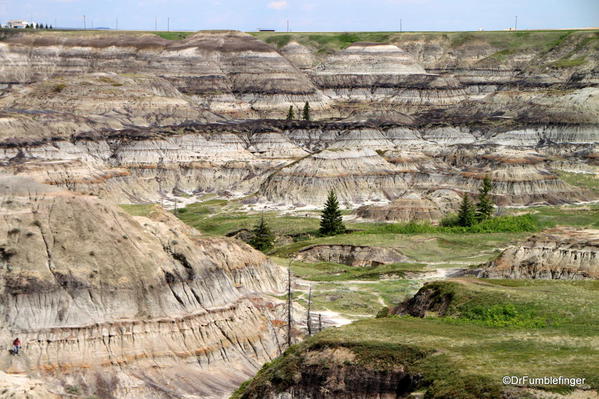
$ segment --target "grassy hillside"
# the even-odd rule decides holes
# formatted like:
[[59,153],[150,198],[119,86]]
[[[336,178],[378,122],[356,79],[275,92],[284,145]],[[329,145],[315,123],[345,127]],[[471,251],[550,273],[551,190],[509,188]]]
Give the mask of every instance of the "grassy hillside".
[[[307,211],[300,214],[282,215],[277,212],[258,213],[244,211],[239,201],[230,201],[209,199],[180,209],[178,215],[181,220],[208,235],[219,236],[242,229],[251,229],[263,214],[278,238],[275,247],[270,253],[273,260],[286,267],[298,251],[309,246],[338,244],[388,247],[397,249],[411,259],[408,263],[384,265],[367,268],[360,268],[328,262],[303,262],[294,260],[291,267],[295,275],[310,284],[313,289],[313,311],[335,311],[348,318],[355,319],[375,315],[382,306],[392,306],[418,290],[423,282],[421,277],[444,268],[463,268],[474,267],[495,258],[503,248],[523,240],[539,229],[556,225],[567,225],[583,227],[599,227],[599,206],[575,206],[531,208],[527,210],[511,210],[512,214],[531,213],[534,224],[523,230],[487,232],[471,232],[430,226],[348,221],[346,226],[351,232],[331,237],[320,237],[317,233],[319,225],[319,211]],[[307,298],[307,285],[298,288],[296,300],[305,305]],[[145,205],[124,207],[130,212],[136,214],[143,213]]]
[[[252,381],[243,385],[234,397],[239,398],[251,398],[264,387],[280,391],[296,383],[306,358],[312,352],[341,347],[351,350],[357,357],[346,367],[359,366],[369,369],[374,365],[390,370],[401,363],[410,373],[423,375],[417,388],[429,398],[479,399],[500,397],[498,392],[506,388],[502,383],[502,376],[563,376],[586,378],[586,388],[599,389],[599,350],[595,344],[599,338],[599,281],[562,282],[558,281],[518,281],[466,279],[446,282],[433,283],[434,289],[448,296],[450,303],[448,314],[441,317],[433,315],[422,318],[392,316],[386,318],[362,320],[340,328],[326,330],[314,337],[288,350],[284,356],[265,366]],[[535,388],[564,393],[571,391],[571,386],[535,386]],[[322,364],[323,373],[333,365]]]
[[278,47],[282,47],[291,41],[295,41],[317,50],[337,50],[345,48],[355,42],[406,43],[415,41],[432,42],[437,41],[446,42],[452,47],[457,47],[467,44],[481,44],[485,43],[505,52],[527,49],[539,52],[548,50],[559,45],[569,37],[581,36],[587,38],[585,46],[599,39],[599,31],[553,30],[539,30],[535,31],[481,31],[459,32],[350,32],[341,33],[330,32],[326,33],[306,32],[291,33],[279,32],[251,32],[253,36]]

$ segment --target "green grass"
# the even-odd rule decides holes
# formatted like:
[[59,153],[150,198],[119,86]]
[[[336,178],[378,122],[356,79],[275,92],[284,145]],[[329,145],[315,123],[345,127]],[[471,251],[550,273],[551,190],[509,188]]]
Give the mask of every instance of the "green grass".
[[369,234],[389,233],[402,234],[425,234],[438,233],[461,234],[481,233],[518,232],[534,232],[540,230],[541,226],[533,215],[525,215],[515,216],[503,216],[490,219],[484,221],[468,227],[456,226],[440,226],[423,223],[416,223],[414,222],[402,224],[378,224],[363,232]]
[[583,57],[579,57],[571,59],[567,58],[563,59],[561,59],[553,63],[552,65],[558,68],[570,68],[579,66],[584,65],[587,61],[586,62],[586,57],[582,56]]
[[[233,212],[211,216],[213,208],[204,206],[196,208],[192,211],[186,210],[180,213],[179,217],[186,223],[194,227],[208,235],[214,235],[221,236],[234,231],[245,228],[252,229],[262,215],[258,214],[249,214],[242,212]],[[263,214],[272,231],[278,235],[284,235],[297,234],[317,231],[319,222],[317,219],[300,217],[282,217],[278,216],[273,212],[268,212]]]
[[142,216],[147,217],[157,204],[121,204],[120,206],[124,211],[133,216]]
[[[394,306],[421,287],[422,281],[408,279],[419,273],[446,267],[476,267],[497,257],[502,249],[525,239],[540,228],[560,224],[591,227],[599,222],[599,206],[593,207],[542,207],[529,209],[534,217],[525,215],[509,216],[496,219],[490,229],[483,228],[481,232],[468,232],[460,228],[442,228],[437,226],[373,223],[346,223],[347,227],[357,231],[332,237],[320,237],[317,233],[319,223],[318,212],[307,212],[310,217],[282,216],[274,212],[268,212],[264,214],[273,231],[280,237],[275,248],[269,255],[282,266],[287,266],[290,258],[303,248],[317,244],[325,245],[336,244],[374,246],[395,248],[413,260],[409,263],[385,265],[374,267],[357,267],[325,262],[293,262],[292,269],[295,276],[311,282],[314,296],[313,307],[315,311],[327,309],[338,312],[349,318],[358,318],[362,315],[375,315],[383,305]],[[181,209],[178,216],[184,221],[208,235],[223,235],[241,228],[252,228],[262,214],[241,212],[238,202],[210,199]],[[478,323],[486,324],[503,313],[509,315],[512,309],[501,308],[491,311],[498,313],[485,314],[484,309],[493,305],[493,301],[472,310],[472,319],[479,317]],[[527,318],[527,309],[515,308],[516,314],[510,322],[533,325],[538,321],[534,318]],[[305,305],[306,295],[298,294],[298,302]],[[522,229],[518,227],[522,220],[527,228]],[[495,229],[508,230],[497,232],[487,232]]]
[[550,207],[544,207],[530,208],[530,212],[534,212],[535,216],[541,225],[554,225],[571,226],[587,228],[599,228],[599,205],[591,205],[587,206],[572,206]]
[[527,51],[537,52],[541,54],[546,53],[570,41],[578,41],[580,51],[596,37],[597,32],[593,31],[536,30],[536,31],[498,31],[440,32],[319,32],[288,33],[284,32],[255,32],[249,33],[262,40],[279,48],[294,40],[312,49],[318,54],[326,54],[338,50],[343,49],[356,42],[368,42],[391,43],[402,47],[418,41],[427,43],[436,41],[449,44],[453,48],[457,49],[471,44],[492,46],[497,51],[488,58],[501,61],[514,54]]
[[599,175],[576,173],[567,172],[561,171],[557,171],[559,177],[568,184],[583,188],[590,190],[596,193],[599,193]]
[[[313,263],[294,261],[292,264],[292,269],[294,273],[304,279],[325,282],[355,280],[379,280],[384,277],[395,277],[400,278],[404,277],[406,273],[417,273],[421,272],[425,265],[416,263],[402,263],[382,265],[371,267],[357,267],[325,262]],[[288,262],[280,262],[284,264],[288,264]]]
[[296,33],[258,32],[251,32],[252,35],[262,40],[279,48],[283,47],[291,41],[297,41],[323,52],[343,49],[356,42],[371,42],[384,43],[388,42],[393,34],[392,32],[348,32]]
[[498,248],[502,248],[527,237],[531,233],[487,233],[462,235],[441,233],[433,234],[403,235],[388,233],[371,234],[363,233],[355,233],[329,237],[321,237],[293,243],[279,247],[272,253],[277,256],[287,257],[307,246],[317,244],[340,244],[390,247],[398,249],[418,263],[429,263],[433,262],[475,264],[485,262],[498,255]]
[[198,33],[196,32],[176,32],[155,31],[151,32],[148,32],[154,34],[164,39],[171,40],[182,40],[192,35]]
[[[307,353],[334,347],[345,347],[357,356],[347,367],[356,366],[372,370],[381,369],[386,370],[401,364],[409,372],[423,375],[418,388],[426,392],[426,398],[476,399],[485,397],[497,398],[502,387],[501,378],[506,375],[539,377],[559,375],[586,378],[586,383],[594,389],[599,389],[599,301],[599,281],[480,280],[471,279],[439,284],[440,288],[454,294],[448,317],[394,317],[361,320],[339,328],[326,330],[287,351],[285,355],[266,365],[251,382],[247,383],[233,396],[239,398],[254,398],[253,393],[263,392],[264,387],[273,386],[275,390],[282,390],[298,382],[292,378],[302,367]],[[323,373],[338,366],[331,363],[322,365]],[[568,391],[567,387],[540,387],[536,388]]]

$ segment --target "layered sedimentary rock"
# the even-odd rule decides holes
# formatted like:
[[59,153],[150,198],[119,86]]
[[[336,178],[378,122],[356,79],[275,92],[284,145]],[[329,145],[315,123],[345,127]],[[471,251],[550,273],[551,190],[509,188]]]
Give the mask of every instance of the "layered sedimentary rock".
[[405,190],[406,186],[397,168],[383,159],[375,151],[367,149],[360,150],[340,149],[333,149],[321,151],[282,168],[268,177],[259,190],[260,195],[268,201],[298,204],[307,204],[314,205],[324,203],[330,190],[335,190],[340,201],[344,204],[354,204],[372,200],[391,199],[396,197]]
[[351,266],[375,266],[385,264],[408,262],[410,259],[399,251],[392,248],[346,245],[314,245],[303,249],[296,254],[296,259],[311,262],[327,262],[343,264]]
[[93,197],[79,196],[18,178],[5,178],[0,182],[3,192],[0,232],[0,313],[5,321],[0,329],[0,338],[6,342],[17,335],[23,343],[23,353],[19,356],[0,355],[0,361],[15,372],[37,375],[64,385],[76,385],[81,392],[127,398],[152,398],[177,396],[204,397],[224,394],[253,373],[262,363],[278,353],[277,332],[271,321],[276,318],[277,308],[263,293],[279,292],[283,285],[283,275],[279,268],[248,246],[236,240],[201,238],[198,233],[157,208],[146,217],[131,217],[114,207]]
[[[174,192],[211,193],[227,196],[257,195],[258,203],[319,206],[330,188],[338,190],[342,199],[350,204],[363,205],[369,202],[386,202],[404,196],[410,191],[423,198],[419,208],[431,208],[424,198],[435,193],[431,199],[445,214],[455,208],[453,191],[476,194],[483,178],[488,175],[494,182],[493,196],[499,205],[552,204],[594,199],[593,193],[564,183],[552,169],[559,169],[576,173],[595,173],[596,151],[591,143],[554,143],[525,149],[475,143],[469,144],[459,143],[462,136],[451,137],[455,129],[436,129],[448,135],[427,136],[417,128],[384,127],[358,122],[325,122],[249,121],[245,122],[198,123],[163,127],[132,128],[95,134],[87,133],[75,135],[69,140],[38,138],[34,143],[6,141],[0,147],[0,173],[25,176],[83,193],[91,193],[120,202],[155,201]],[[572,132],[581,137],[594,132],[590,126]]]
[[[0,107],[6,109],[13,119],[12,123],[5,120],[0,139],[17,138],[21,141],[43,137],[61,137],[68,138],[72,135],[93,130],[112,129],[119,130],[129,126],[155,126],[179,124],[192,121],[214,121],[220,118],[197,105],[181,93],[167,80],[151,75],[133,75],[109,73],[96,73],[50,79],[17,89],[0,99]],[[40,132],[34,131],[29,124],[38,123],[43,130]],[[64,119],[60,122],[52,122],[52,116],[56,119]]]
[[[22,175],[83,193],[92,193],[117,202],[155,201],[175,193],[217,193],[225,197],[255,195],[256,201],[273,205],[290,204],[321,205],[323,192],[338,184],[344,201],[357,205],[394,200],[409,190],[422,196],[453,191],[475,194],[484,175],[489,174],[495,181],[494,199],[502,205],[525,205],[595,199],[587,192],[564,184],[551,168],[595,174],[597,131],[597,89],[586,82],[561,88],[557,75],[549,79],[509,70],[529,65],[532,60],[512,59],[498,72],[481,60],[494,50],[487,44],[456,44],[434,34],[427,44],[406,34],[387,43],[354,43],[339,51],[317,53],[314,48],[292,41],[280,50],[241,32],[202,32],[179,41],[169,41],[150,34],[110,33],[44,33],[13,33],[0,44],[0,83],[7,85],[0,100],[1,173]],[[284,117],[290,104],[299,112],[307,100],[317,118],[336,116],[344,121],[308,122],[272,120],[260,122],[226,121],[227,117],[257,118],[267,116]],[[540,155],[538,162],[520,162],[521,155],[502,155],[505,147],[527,147]],[[388,163],[370,153],[352,163],[343,152],[373,150]],[[500,153],[498,160],[487,160],[486,153]],[[322,167],[327,178],[311,172]],[[356,176],[369,176],[362,182],[351,182]],[[526,82],[519,90],[512,85],[518,80]],[[451,210],[450,201],[445,201],[442,211]]]
[[[386,205],[381,206],[373,205],[362,206],[356,210],[356,214],[362,218],[380,221],[411,222],[419,221],[430,222],[435,222],[440,220],[449,210],[453,210],[460,198],[458,194],[450,197],[446,195],[446,201],[450,201],[456,204],[449,209],[444,209],[440,206],[432,199],[420,195],[416,193],[408,193]],[[433,198],[441,197],[438,195]]]
[[170,41],[151,34],[92,34],[83,36],[76,33],[71,34],[17,35],[3,42],[0,47],[0,58],[4,59],[0,72],[0,83],[21,84],[61,76],[72,76],[84,73],[111,72],[122,74],[153,74],[170,81],[178,89],[200,105],[209,106],[213,112],[235,115],[250,114],[257,116],[271,112],[276,108],[280,114],[290,105],[310,101],[315,108],[325,100],[309,79],[271,47],[249,35],[238,32],[199,33],[183,41]]
[[[379,102],[387,104],[402,104],[406,110],[427,105],[433,105],[454,104],[465,99],[465,93],[457,81],[426,73],[423,67],[416,62],[411,55],[394,45],[377,43],[354,43],[348,47],[330,56],[312,70],[312,78],[327,96],[337,100],[350,102],[355,100]],[[346,104],[350,109],[352,104]]]
[[497,278],[507,278],[562,279],[599,279],[599,230],[566,228],[554,228],[532,236],[522,244],[515,245],[507,249],[495,260],[486,265],[480,273],[480,277]]

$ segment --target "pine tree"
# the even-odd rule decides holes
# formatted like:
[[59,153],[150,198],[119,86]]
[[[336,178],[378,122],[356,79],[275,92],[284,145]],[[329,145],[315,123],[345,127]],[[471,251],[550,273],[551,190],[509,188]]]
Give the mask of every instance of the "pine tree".
[[458,225],[465,227],[472,226],[475,222],[475,209],[468,195],[469,194],[465,194],[459,210],[458,217]]
[[310,111],[310,107],[309,102],[306,102],[303,109],[303,120],[309,121],[311,120]]
[[270,229],[263,216],[262,216],[255,226],[252,231],[253,235],[250,241],[250,245],[259,250],[264,252],[269,250],[273,248],[274,244],[274,235]]
[[294,111],[293,106],[290,106],[289,109],[286,120],[293,120],[295,119],[295,115]]
[[335,193],[332,189],[329,193],[321,218],[319,231],[321,235],[336,235],[345,232],[345,227],[342,220],[342,216],[337,198]]
[[489,219],[493,214],[494,209],[494,205],[492,200],[490,194],[493,188],[493,184],[489,176],[485,176],[481,187],[479,190],[479,198],[478,202],[476,206],[476,219],[480,222]]

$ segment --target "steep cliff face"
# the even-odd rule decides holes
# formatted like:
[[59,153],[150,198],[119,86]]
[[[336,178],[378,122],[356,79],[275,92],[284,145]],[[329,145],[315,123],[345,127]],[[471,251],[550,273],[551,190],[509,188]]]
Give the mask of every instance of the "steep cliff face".
[[599,230],[579,230],[571,228],[555,228],[533,236],[523,243],[506,249],[498,258],[485,266],[480,273],[480,277],[495,278],[505,278],[562,279],[568,280],[589,279],[599,279]]
[[[158,207],[146,217],[131,217],[114,207],[94,198],[45,188],[22,179],[2,179],[3,188],[12,193],[3,197],[0,230],[0,312],[5,322],[0,329],[0,338],[6,342],[17,335],[23,343],[23,353],[19,356],[0,355],[3,369],[40,376],[48,380],[77,386],[81,391],[126,398],[188,396],[207,397],[222,395],[253,373],[262,363],[278,353],[278,332],[271,322],[277,317],[277,304],[263,294],[280,292],[283,287],[283,273],[261,254],[236,240],[203,238]],[[219,383],[211,384],[209,378],[220,378]]]

